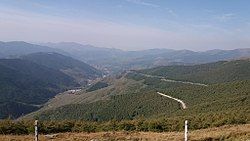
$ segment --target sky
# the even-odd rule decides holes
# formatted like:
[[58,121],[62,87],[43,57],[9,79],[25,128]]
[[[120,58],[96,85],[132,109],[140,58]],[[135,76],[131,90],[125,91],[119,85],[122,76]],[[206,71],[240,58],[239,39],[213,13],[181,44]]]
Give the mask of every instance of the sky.
[[44,42],[75,42],[102,47],[116,48],[126,50],[142,50],[156,48],[181,49],[186,49],[200,51],[216,49],[225,49],[246,48],[250,47],[250,0],[0,0],[0,41],[23,41],[39,43]]

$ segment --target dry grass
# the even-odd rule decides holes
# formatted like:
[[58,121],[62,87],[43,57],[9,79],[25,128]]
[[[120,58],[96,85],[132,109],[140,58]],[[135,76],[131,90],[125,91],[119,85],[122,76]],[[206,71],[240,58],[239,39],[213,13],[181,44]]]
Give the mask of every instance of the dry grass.
[[[155,132],[100,132],[98,133],[62,133],[54,135],[54,137],[50,138],[46,137],[43,135],[39,137],[40,141],[179,141],[183,140],[183,133],[179,132],[153,133]],[[215,128],[206,129],[193,131],[189,133],[189,140],[192,141],[222,141],[226,140],[231,141],[250,141],[250,124],[246,124],[248,125],[242,125],[226,126]],[[34,139],[32,135],[19,136],[9,135],[3,136],[5,135],[1,135],[0,138],[1,141],[33,141]]]

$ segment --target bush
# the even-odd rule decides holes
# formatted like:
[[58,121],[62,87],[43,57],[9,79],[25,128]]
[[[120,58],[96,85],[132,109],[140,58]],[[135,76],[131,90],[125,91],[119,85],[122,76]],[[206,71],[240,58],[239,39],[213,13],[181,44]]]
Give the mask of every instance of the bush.
[[0,133],[3,134],[18,134],[18,135],[23,134],[27,134],[29,133],[29,129],[28,131],[26,124],[25,126],[24,122],[15,122],[11,120],[3,120],[5,121],[1,121],[0,124]]

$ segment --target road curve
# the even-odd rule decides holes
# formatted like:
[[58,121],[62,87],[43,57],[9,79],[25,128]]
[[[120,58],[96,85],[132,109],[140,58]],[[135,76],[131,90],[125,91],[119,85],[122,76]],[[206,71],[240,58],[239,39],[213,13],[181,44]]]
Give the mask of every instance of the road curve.
[[151,75],[150,75],[142,73],[137,73],[140,74],[146,77],[156,78],[160,78],[162,82],[163,81],[176,83],[180,83],[194,85],[203,86],[207,87],[209,85],[205,84],[192,82],[187,81],[183,81],[168,79],[166,79],[166,77]]
[[186,84],[195,85],[202,86],[206,86],[207,88],[208,85],[200,83],[197,83],[185,81],[181,81],[166,79],[165,78],[161,79],[162,81],[171,82],[181,83]]
[[182,108],[185,109],[187,108],[186,104],[181,100],[170,96],[159,92],[156,93],[158,94],[168,98],[172,99],[180,103]]

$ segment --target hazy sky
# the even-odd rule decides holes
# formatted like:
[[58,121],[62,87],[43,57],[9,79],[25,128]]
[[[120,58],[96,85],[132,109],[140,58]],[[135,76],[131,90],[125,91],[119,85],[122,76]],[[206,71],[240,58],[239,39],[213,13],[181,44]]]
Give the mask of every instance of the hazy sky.
[[245,48],[250,48],[250,0],[0,0],[0,40],[4,41],[21,40],[31,42],[52,42],[71,41],[86,44],[91,44],[96,46],[117,48],[127,50],[137,50],[153,48],[187,49],[196,50],[222,49]]

